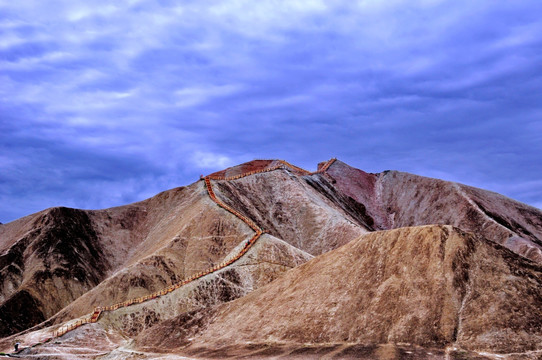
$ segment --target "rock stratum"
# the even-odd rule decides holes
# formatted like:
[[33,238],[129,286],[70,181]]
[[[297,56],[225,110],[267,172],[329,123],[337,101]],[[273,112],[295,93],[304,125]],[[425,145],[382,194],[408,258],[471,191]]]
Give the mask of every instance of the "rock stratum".
[[[168,190],[144,201],[120,207],[91,211],[54,207],[0,226],[0,352],[26,358],[53,359],[208,359],[212,358],[377,359],[542,359],[542,211],[495,193],[460,184],[394,171],[370,174],[334,159],[320,164],[312,173],[281,160],[256,160],[211,174],[188,186]],[[12,353],[15,341],[21,344],[17,354]]]

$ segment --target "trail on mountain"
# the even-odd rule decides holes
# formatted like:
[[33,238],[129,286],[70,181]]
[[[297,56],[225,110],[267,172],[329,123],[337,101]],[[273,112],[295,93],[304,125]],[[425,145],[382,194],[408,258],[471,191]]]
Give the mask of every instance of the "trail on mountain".
[[49,342],[55,338],[59,337],[86,324],[97,322],[103,312],[111,311],[152,300],[158,298],[174,291],[187,284],[224,268],[232,264],[238,260],[249,250],[265,231],[261,228],[253,221],[220,200],[216,195],[212,186],[211,180],[218,181],[231,181],[256,174],[280,170],[292,170],[302,176],[324,173],[332,164],[337,159],[333,158],[324,163],[316,172],[310,172],[289,163],[283,160],[278,160],[279,164],[272,167],[251,171],[229,177],[216,175],[210,175],[200,178],[204,181],[207,192],[212,201],[241,220],[254,231],[254,235],[250,238],[236,255],[207,270],[198,273],[188,278],[182,280],[160,291],[141,297],[132,299],[112,305],[103,307],[96,307],[91,315],[79,320],[64,325],[53,332],[52,336],[30,346],[19,349],[18,353],[27,348],[34,347]]

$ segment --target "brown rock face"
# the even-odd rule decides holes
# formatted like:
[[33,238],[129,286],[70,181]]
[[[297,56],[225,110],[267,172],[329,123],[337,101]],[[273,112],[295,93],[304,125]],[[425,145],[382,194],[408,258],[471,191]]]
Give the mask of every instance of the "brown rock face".
[[[94,306],[105,306],[158,291],[184,278],[216,265],[236,246],[251,233],[250,229],[233,215],[216,206],[209,198],[201,181],[187,187],[170,190],[142,202],[122,207],[96,211],[84,211],[64,208],[48,210],[2,226],[0,267],[3,277],[0,292],[0,312],[5,320],[0,327],[0,336],[5,336],[25,329],[47,319],[57,323],[92,312]],[[319,254],[344,244],[368,230],[357,225],[351,214],[345,214],[339,206],[322,194],[315,191],[298,176],[296,171],[277,170],[237,180],[235,186],[226,181],[216,181],[218,195],[279,238],[310,254]],[[274,161],[264,161],[227,170],[228,177],[246,170],[251,171],[282,164]],[[26,316],[14,310],[12,302],[19,301],[16,292],[25,290],[23,298],[36,305]],[[265,194],[265,198],[259,199],[257,194]]]
[[[448,226],[425,226],[386,231],[367,234],[338,249],[320,256],[286,273],[274,282],[237,300],[218,307],[207,324],[200,319],[205,328],[191,345],[195,348],[219,348],[225,344],[267,343],[296,344],[359,343],[363,344],[406,343],[432,347],[460,346],[467,349],[506,353],[540,349],[542,345],[542,322],[540,316],[542,301],[542,268],[497,245]],[[155,341],[152,328],[140,341],[144,344]],[[157,336],[164,344],[173,341],[166,332]]]
[[389,171],[378,174],[368,174],[336,160],[327,173],[335,187],[338,191],[352,198],[366,208],[366,212],[374,221],[373,229],[389,229],[412,226],[436,224],[451,225],[479,234],[529,259],[542,263],[542,211],[495,193],[460,184],[394,171]]
[[228,268],[206,276],[156,301],[147,302],[114,312],[104,314],[101,321],[108,326],[121,331],[132,336],[136,336],[142,331],[151,327],[155,324],[180,316],[185,316],[186,313],[230,301],[241,297],[279,277],[284,272],[309,260],[313,257],[269,235],[264,235],[252,249],[241,259]]
[[257,223],[262,228],[277,237],[304,251],[314,255],[321,254],[344,244],[369,230],[362,216],[357,210],[355,203],[335,192],[333,188],[320,184],[325,181],[319,174],[312,177],[299,177],[285,171],[275,171],[270,173],[259,174],[234,181],[216,181],[217,195],[226,203]]
[[[0,324],[0,336],[4,336],[24,329],[28,326],[43,321],[99,283],[111,266],[97,241],[97,234],[92,226],[90,217],[84,211],[62,208],[55,208],[36,216],[32,224],[33,229],[19,239],[0,256],[0,270],[2,274],[0,316],[3,320]],[[62,282],[66,286],[59,286]]]
[[[102,313],[97,323],[87,324],[62,336],[58,341],[23,350],[25,354],[43,358],[93,358],[98,351],[108,358],[154,358],[163,358],[163,351],[198,358],[263,358],[464,359],[504,357],[508,359],[542,357],[541,269],[542,259],[542,211],[494,193],[459,184],[393,171],[373,175],[336,160],[319,164],[319,172],[310,173],[280,160],[256,160],[217,172],[209,177],[216,200],[235,211],[229,211],[212,200],[205,181],[170,190],[144,201],[110,209],[90,211],[62,208],[49,209],[0,226],[0,351],[9,351],[15,338],[24,344],[34,344],[49,336],[63,323],[71,323],[101,307],[154,293],[235,257],[259,228],[267,232],[236,262],[153,300]],[[98,341],[95,346],[87,339],[94,336]],[[256,224],[249,227],[243,217]]]

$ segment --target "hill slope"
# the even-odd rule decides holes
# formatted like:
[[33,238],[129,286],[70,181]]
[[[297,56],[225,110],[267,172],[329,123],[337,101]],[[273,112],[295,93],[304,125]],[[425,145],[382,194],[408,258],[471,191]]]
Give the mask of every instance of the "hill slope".
[[[286,273],[274,282],[239,299],[218,307],[202,323],[209,322],[185,350],[191,356],[227,346],[254,344],[280,345],[297,344],[327,344],[357,343],[366,344],[405,343],[440,348],[456,346],[470,350],[505,353],[542,349],[542,267],[537,266],[502,247],[449,226],[424,226],[398,229],[367,234],[338,249],[320,256]],[[165,349],[184,343],[188,340],[168,331],[175,319],[142,332],[137,339],[140,346]]]
[[383,230],[411,226],[436,224],[451,225],[482,235],[488,239],[500,244],[521,255],[542,264],[542,211],[493,192],[451,182],[395,171],[388,171],[377,174],[369,174],[336,160],[326,173],[334,187],[341,193],[352,198],[364,207],[373,220],[373,228]]
[[[416,353],[416,345],[425,349],[416,356],[426,356],[430,353],[453,356],[450,346],[457,346],[476,358],[475,350],[537,352],[540,347],[540,267],[534,263],[542,263],[542,212],[501,195],[459,184],[393,171],[370,174],[334,159],[319,165],[319,170],[313,174],[281,160],[257,160],[220,171],[188,186],[167,191],[141,202],[110,209],[90,211],[62,208],[49,209],[0,226],[0,338],[0,350],[7,349],[15,338],[30,344],[52,336],[62,323],[86,322],[95,307],[124,303],[143,296],[144,302],[100,313],[93,319],[99,322],[88,324],[65,335],[75,346],[89,336],[104,338],[103,347],[114,354],[127,345],[125,337],[137,339],[138,349],[166,350],[201,356],[215,348],[224,356],[230,356],[224,345],[256,342],[260,348],[281,343],[289,349],[279,353],[292,355],[292,351],[319,353],[326,342],[336,344],[327,349],[345,358],[348,352],[376,357],[389,351],[395,354]],[[197,279],[174,291],[174,286],[187,277]],[[405,344],[393,349],[382,348],[382,343]],[[226,259],[238,258],[232,265],[223,265]],[[167,288],[172,289],[157,297],[150,296]],[[40,347],[46,351],[59,344]],[[307,343],[315,344],[312,350],[306,348]]]

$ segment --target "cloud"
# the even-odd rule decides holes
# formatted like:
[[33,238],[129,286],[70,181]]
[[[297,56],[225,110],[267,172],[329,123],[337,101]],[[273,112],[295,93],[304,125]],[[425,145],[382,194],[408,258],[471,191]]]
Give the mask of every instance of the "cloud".
[[217,169],[217,170],[225,168],[234,165],[234,162],[228,157],[223,155],[215,154],[208,152],[197,151],[192,155],[191,159],[195,167],[202,169]]
[[[82,0],[27,1],[0,3],[0,171],[2,204],[23,203],[15,208],[0,207],[0,221],[4,222],[58,203],[94,209],[139,200],[156,192],[195,181],[202,171],[212,171],[256,158],[282,158],[312,170],[319,161],[334,156],[368,171],[395,169],[455,180],[501,192],[530,204],[540,204],[542,170],[539,159],[542,141],[540,128],[542,77],[541,3],[533,0],[514,2],[426,0],[406,1],[233,1],[187,2],[167,1],[96,1],[90,6]],[[92,196],[80,189],[92,189]]]
[[188,107],[203,104],[217,97],[226,96],[231,95],[239,91],[242,87],[231,84],[232,85],[216,85],[192,87],[183,88],[173,91],[178,100],[173,104],[177,107]]

